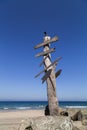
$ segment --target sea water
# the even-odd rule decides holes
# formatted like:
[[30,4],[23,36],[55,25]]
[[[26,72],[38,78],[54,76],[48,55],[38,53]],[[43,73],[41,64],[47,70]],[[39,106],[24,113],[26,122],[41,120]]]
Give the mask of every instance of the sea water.
[[[45,106],[49,103],[46,101],[0,101],[0,110],[27,110],[34,109],[32,110],[36,109],[34,110],[38,109],[37,110],[41,109],[45,109]],[[63,108],[87,108],[87,101],[59,101],[59,106]]]

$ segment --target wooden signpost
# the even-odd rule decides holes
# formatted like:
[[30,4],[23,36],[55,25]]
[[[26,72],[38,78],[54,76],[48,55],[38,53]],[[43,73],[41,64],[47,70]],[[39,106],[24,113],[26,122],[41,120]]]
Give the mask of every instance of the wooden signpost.
[[55,51],[55,48],[50,49],[48,50],[37,54],[36,57],[43,56],[44,56],[50,53]]
[[[58,37],[56,36],[51,39],[50,38],[46,40],[42,43],[39,44],[34,47],[36,49],[44,46],[49,44],[50,43],[56,42],[58,39]],[[47,39],[47,36],[46,37]]]
[[34,48],[37,49],[41,47],[45,48],[42,50],[44,51],[36,55],[36,57],[43,56],[43,60],[40,65],[40,67],[43,63],[44,67],[44,70],[43,70],[34,77],[37,77],[44,72],[46,74],[40,79],[42,79],[42,83],[44,83],[46,80],[47,86],[47,90],[48,102],[49,112],[51,116],[58,115],[59,115],[58,106],[58,102],[56,94],[56,79],[60,74],[62,70],[61,69],[59,70],[55,73],[55,69],[58,62],[61,58],[62,57],[56,58],[58,59],[53,62],[51,62],[51,52],[54,52],[55,50],[55,48],[50,49],[52,48],[50,48],[50,44],[56,42],[58,39],[58,37],[56,36],[52,38],[51,38],[45,34],[47,33],[45,31],[44,42],[41,43],[35,46]]

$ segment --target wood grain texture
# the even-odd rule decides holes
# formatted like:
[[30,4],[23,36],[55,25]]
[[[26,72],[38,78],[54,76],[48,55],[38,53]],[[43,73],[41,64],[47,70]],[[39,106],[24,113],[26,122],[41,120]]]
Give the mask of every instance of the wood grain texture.
[[[51,116],[58,115],[59,114],[58,109],[58,102],[56,94],[56,82],[55,73],[55,69],[54,65],[56,65],[58,61],[58,59],[56,60],[52,63],[49,57],[46,58],[46,60],[44,55],[45,62],[44,60],[44,64],[45,63],[44,67],[48,72],[51,68],[52,70],[50,74],[50,78],[47,78],[46,82],[47,84],[47,92],[48,100],[49,112]],[[44,52],[45,51],[49,50],[49,46],[45,46],[44,48]]]
[[50,43],[53,43],[57,41],[58,39],[58,37],[56,36],[54,37],[50,40],[44,41],[44,42],[39,44],[34,47],[34,49],[37,49]]
[[46,55],[55,51],[55,48],[50,49],[48,50],[37,54],[35,57],[38,57]]

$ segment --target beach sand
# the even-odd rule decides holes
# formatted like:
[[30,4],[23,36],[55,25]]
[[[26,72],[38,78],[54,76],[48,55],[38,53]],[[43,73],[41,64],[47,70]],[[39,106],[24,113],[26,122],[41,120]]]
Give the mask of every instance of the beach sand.
[[[0,111],[0,130],[18,130],[19,127],[21,123],[23,123],[24,120],[29,118],[32,117],[30,118],[34,117],[32,118],[37,117],[44,116],[44,110],[21,110],[13,111],[9,111],[5,110],[7,111]],[[66,109],[70,114],[71,115],[72,115],[77,111],[80,109]],[[87,119],[87,109],[81,109],[81,110],[84,116],[85,114]],[[60,113],[63,109],[60,108]]]
[[20,126],[20,122],[21,124],[23,120],[28,118],[31,117],[35,117],[44,116],[44,110],[22,110],[18,111],[19,110],[15,111],[0,111],[0,130],[18,130],[19,124]]

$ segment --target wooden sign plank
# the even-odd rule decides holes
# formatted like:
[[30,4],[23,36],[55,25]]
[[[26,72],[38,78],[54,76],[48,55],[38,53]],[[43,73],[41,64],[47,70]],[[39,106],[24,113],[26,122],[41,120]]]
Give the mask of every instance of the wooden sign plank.
[[48,50],[37,54],[35,57],[39,57],[42,56],[47,55],[47,54],[55,51],[55,48],[50,49]]
[[58,37],[56,36],[51,39],[39,44],[34,47],[34,49],[36,49],[46,45],[50,43],[56,42],[58,39]]
[[61,74],[62,70],[63,69],[61,69],[57,71],[55,75],[56,78]]
[[46,70],[52,66],[57,65],[58,61],[62,58],[60,57],[58,58],[56,59],[58,60],[56,60],[43,70],[36,75],[35,78],[36,78],[41,74],[46,71],[48,71]]
[[42,83],[46,82],[45,81],[46,79],[47,81],[47,79],[50,75],[52,71],[52,69],[49,69],[46,73],[41,79],[42,79]]

